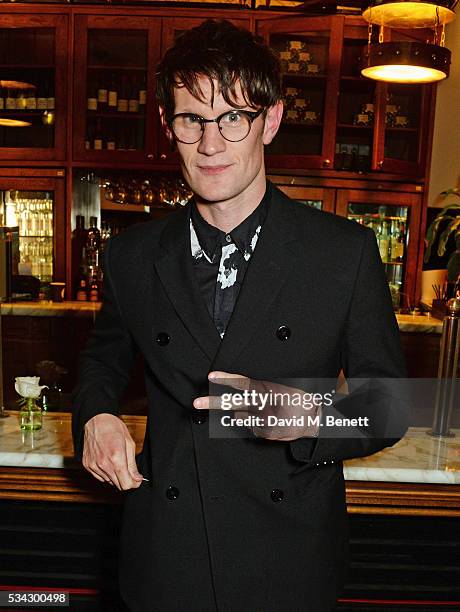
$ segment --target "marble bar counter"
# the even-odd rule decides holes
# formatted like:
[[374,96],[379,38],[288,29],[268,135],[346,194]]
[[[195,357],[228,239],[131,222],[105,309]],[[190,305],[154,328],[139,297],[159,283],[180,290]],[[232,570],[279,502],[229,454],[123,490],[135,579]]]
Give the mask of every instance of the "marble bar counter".
[[[395,445],[368,457],[344,461],[344,472],[347,488],[347,500],[349,511],[358,512],[412,514],[438,514],[460,516],[460,430],[455,430],[456,437],[439,439],[428,436],[424,428],[411,428],[405,437]],[[71,434],[71,417],[69,413],[48,413],[44,415],[42,430],[35,432],[20,431],[17,412],[7,411],[8,417],[0,420],[0,497],[28,498],[41,492],[48,499],[92,501],[106,497],[106,501],[116,501],[117,492],[89,477],[73,457]],[[146,418],[142,416],[122,416],[140,452],[144,435]]]
[[[101,302],[90,302],[68,301],[58,303],[49,301],[29,301],[27,302],[19,302],[1,303],[0,307],[2,315],[49,317],[82,317],[91,316],[94,318],[101,306]],[[442,321],[428,315],[409,315],[396,314],[400,332],[434,333],[441,334],[442,330]]]

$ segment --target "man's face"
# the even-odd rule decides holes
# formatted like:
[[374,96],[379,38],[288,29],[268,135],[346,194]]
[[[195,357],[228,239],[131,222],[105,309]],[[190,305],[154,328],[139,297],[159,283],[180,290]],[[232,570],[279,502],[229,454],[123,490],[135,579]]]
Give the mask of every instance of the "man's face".
[[[257,183],[265,186],[264,145],[270,143],[277,131],[282,113],[282,102],[268,109],[266,118],[262,115],[256,118],[247,137],[240,142],[229,142],[223,138],[216,123],[205,124],[204,131],[201,140],[194,144],[177,143],[184,177],[194,193],[202,200],[210,202],[220,202],[251,193]],[[199,101],[184,87],[175,89],[175,113],[192,113],[207,119],[213,119],[234,108],[227,103],[218,89],[218,84],[214,80],[215,92],[213,105],[211,108],[211,85],[207,77],[199,77],[199,82],[206,102]],[[238,95],[236,102],[242,105],[242,109],[251,111],[258,110],[245,105],[239,84],[237,89]],[[168,138],[174,137],[166,127]]]

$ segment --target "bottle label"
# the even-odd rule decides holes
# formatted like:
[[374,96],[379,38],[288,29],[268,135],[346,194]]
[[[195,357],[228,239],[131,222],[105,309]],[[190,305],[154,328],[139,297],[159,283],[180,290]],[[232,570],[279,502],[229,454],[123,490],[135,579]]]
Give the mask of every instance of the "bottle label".
[[137,99],[130,99],[129,101],[128,108],[129,112],[138,112],[139,110],[139,103]]
[[108,93],[107,89],[101,88],[99,89],[98,90],[98,94],[97,99],[99,103],[101,103],[106,104],[108,100]]
[[55,106],[55,98],[53,97],[49,97],[47,100],[47,109],[50,110],[54,110]]
[[4,99],[1,95],[0,97],[0,110],[3,110],[4,108]]
[[146,105],[147,99],[146,101],[147,95],[147,93],[145,89],[141,89],[139,92],[139,105]]
[[16,99],[16,109],[21,110],[27,109],[26,108],[26,98],[22,96],[21,96]]
[[26,108],[29,110],[35,110],[37,107],[37,101],[36,97],[28,97],[26,101]]
[[102,150],[102,139],[98,138],[97,137],[94,141],[94,149],[97,150]]
[[47,109],[48,99],[43,97],[39,97],[37,100],[37,109],[41,110],[45,110]]
[[115,142],[113,141],[108,141],[107,144],[107,150],[115,150]]
[[109,91],[108,98],[108,106],[111,107],[116,107],[117,105],[117,92],[113,91]]
[[98,102],[96,98],[89,97],[87,103],[87,109],[91,111],[96,111]]
[[119,98],[118,101],[117,110],[120,112],[127,112],[128,110],[128,101],[127,99]]
[[6,100],[6,109],[11,110],[16,109],[16,103],[15,98],[9,97],[7,97]]

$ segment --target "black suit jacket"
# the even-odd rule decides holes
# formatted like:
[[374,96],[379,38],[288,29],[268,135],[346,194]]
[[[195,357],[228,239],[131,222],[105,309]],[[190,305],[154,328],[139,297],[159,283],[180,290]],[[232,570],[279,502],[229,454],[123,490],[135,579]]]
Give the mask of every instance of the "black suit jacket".
[[[105,255],[104,300],[89,343],[82,356],[79,384],[74,392],[73,434],[76,453],[81,456],[84,423],[101,411],[119,415],[119,400],[137,350],[143,354],[149,409],[144,447],[137,460],[140,471],[151,481],[125,493],[124,522],[121,536],[120,573],[122,595],[133,611],[318,612],[331,609],[341,583],[348,545],[342,459],[370,454],[394,442],[394,437],[359,436],[353,439],[300,439],[293,442],[276,442],[253,437],[217,438],[209,435],[208,423],[197,417],[191,406],[195,397],[208,393],[207,374],[212,370],[235,372],[257,379],[336,378],[342,368],[347,377],[402,377],[405,371],[390,295],[373,232],[353,222],[294,203],[273,186],[269,210],[225,335],[222,341],[207,310],[193,271],[189,232],[190,203],[164,220],[133,226],[109,242]],[[383,431],[398,411],[394,403],[366,398],[348,407],[353,414],[375,411]],[[275,331],[284,324],[292,331],[288,340],[280,340]]]

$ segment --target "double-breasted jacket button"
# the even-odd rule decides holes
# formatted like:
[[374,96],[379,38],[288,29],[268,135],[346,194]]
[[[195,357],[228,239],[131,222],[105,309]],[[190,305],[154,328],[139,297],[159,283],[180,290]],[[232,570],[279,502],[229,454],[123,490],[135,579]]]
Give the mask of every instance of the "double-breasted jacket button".
[[161,346],[165,346],[170,342],[171,338],[171,337],[168,333],[164,332],[159,332],[156,338],[156,340],[157,344]]
[[192,419],[193,423],[200,425],[205,423],[207,421],[208,417],[207,411],[203,410],[193,409],[192,412]]
[[173,486],[169,486],[166,491],[166,496],[170,501],[177,499],[179,495],[179,490],[177,487]]
[[278,489],[273,489],[271,492],[271,497],[272,501],[277,502],[278,502],[282,501],[284,497],[284,493],[282,490]]
[[291,330],[288,326],[284,325],[280,325],[276,331],[276,335],[278,339],[282,341],[286,341],[291,335]]

